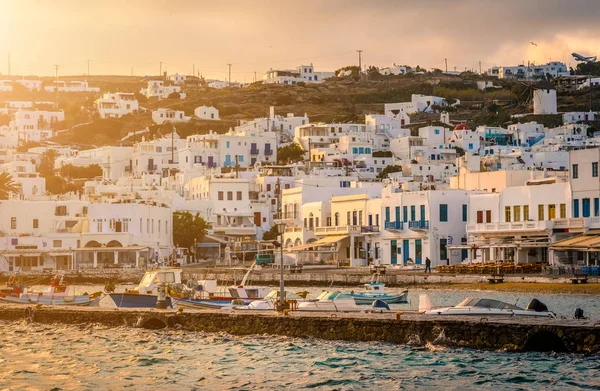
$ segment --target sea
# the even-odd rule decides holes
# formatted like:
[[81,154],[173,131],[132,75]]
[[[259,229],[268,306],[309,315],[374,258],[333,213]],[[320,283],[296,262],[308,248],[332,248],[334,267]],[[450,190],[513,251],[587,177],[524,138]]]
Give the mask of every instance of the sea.
[[[600,356],[545,353],[510,353],[502,351],[486,351],[430,345],[420,346],[318,340],[262,335],[237,337],[224,333],[200,333],[169,329],[151,330],[128,328],[108,328],[96,325],[51,325],[0,321],[3,331],[0,336],[0,390],[71,390],[172,389],[176,387],[180,390],[301,390],[305,389],[342,390],[475,390],[600,390]],[[481,297],[494,298],[524,306],[534,295],[518,293],[414,289],[410,291],[410,302],[404,308],[417,307],[419,293],[427,293],[434,305],[455,305],[466,297]],[[544,294],[535,296],[560,316],[571,317],[578,306],[594,319],[600,319],[600,301],[596,296]],[[77,290],[93,291],[95,287],[81,286]],[[310,294],[317,294],[322,288],[308,288]],[[103,299],[101,306],[111,306],[110,299]]]

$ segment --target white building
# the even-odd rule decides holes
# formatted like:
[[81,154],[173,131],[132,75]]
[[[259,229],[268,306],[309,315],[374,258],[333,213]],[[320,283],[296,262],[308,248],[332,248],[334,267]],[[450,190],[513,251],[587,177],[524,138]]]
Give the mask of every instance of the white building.
[[557,114],[557,99],[556,90],[552,89],[536,89],[533,93],[533,102],[534,110],[533,114],[536,115]]
[[181,86],[177,85],[167,84],[161,80],[149,80],[147,88],[140,89],[140,94],[141,94],[149,98],[154,98],[165,99],[169,98],[171,94],[178,94],[180,99],[186,99],[186,93],[181,90]]
[[535,79],[546,78],[548,74],[552,77],[569,76],[570,74],[565,63],[553,61],[546,64],[536,65],[532,63],[528,65],[508,66],[502,66],[498,68],[498,77],[502,78]]
[[166,122],[174,123],[181,122],[188,122],[191,118],[190,116],[186,116],[184,111],[169,109],[171,108],[159,108],[159,109],[152,111],[152,119],[155,123],[160,125]]
[[100,88],[96,87],[89,87],[88,82],[86,81],[55,81],[50,85],[44,87],[45,91],[50,92],[100,92]]
[[19,80],[15,81],[29,90],[32,91],[41,91],[42,84],[42,80],[36,80],[23,79]]
[[13,89],[12,80],[0,80],[0,92],[11,92]]
[[186,80],[186,75],[181,75],[177,73],[174,74],[169,76],[168,79],[172,82],[176,84],[185,84]]
[[315,72],[313,64],[310,65],[302,65],[293,70],[288,69],[284,70],[276,70],[272,69],[268,70],[263,78],[265,83],[276,84],[295,85],[300,82],[311,83],[322,83],[326,78],[335,77],[335,72]]
[[407,68],[404,66],[398,66],[394,64],[392,67],[388,67],[380,68],[378,72],[382,75],[405,75],[407,72]]
[[[384,106],[384,111],[387,115],[389,113],[398,114],[402,113],[409,114],[413,114],[419,112],[434,112],[434,105],[444,107],[448,105],[445,99],[441,97],[432,96],[428,96],[420,94],[412,94],[411,98],[411,102],[395,103],[386,103]],[[458,100],[455,104],[461,104]]]
[[125,115],[136,113],[139,109],[139,105],[135,97],[134,93],[129,93],[120,92],[116,93],[105,93],[102,98],[96,100],[96,106],[101,118],[119,118]]
[[204,106],[197,107],[194,111],[194,115],[199,118],[202,119],[215,120],[219,120],[219,110],[212,106],[208,107],[203,105]]
[[577,123],[583,121],[594,121],[595,119],[595,113],[593,112],[567,112],[562,114],[563,122],[563,124],[570,124]]
[[115,181],[123,176],[123,174],[129,174],[132,170],[131,161],[133,153],[133,147],[103,146],[103,147],[79,151],[70,154],[58,156],[55,162],[55,169],[59,170],[61,167],[69,164],[78,167],[84,167],[92,165],[99,165],[103,171],[103,179],[113,181]]

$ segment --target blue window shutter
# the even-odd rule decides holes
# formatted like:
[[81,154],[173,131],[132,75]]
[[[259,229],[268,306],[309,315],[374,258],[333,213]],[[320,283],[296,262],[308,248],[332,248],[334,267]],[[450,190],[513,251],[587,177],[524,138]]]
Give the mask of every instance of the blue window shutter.
[[574,199],[573,202],[573,216],[574,218],[578,218],[579,216],[579,201],[578,199]]

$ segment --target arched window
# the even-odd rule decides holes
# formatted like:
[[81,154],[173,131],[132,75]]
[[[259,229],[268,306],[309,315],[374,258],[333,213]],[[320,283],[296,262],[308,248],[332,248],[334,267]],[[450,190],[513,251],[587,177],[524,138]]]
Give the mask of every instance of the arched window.
[[334,216],[334,226],[339,226],[339,212],[336,212]]
[[313,213],[310,213],[309,216],[309,223],[308,227],[309,229],[313,229],[314,225],[314,217]]

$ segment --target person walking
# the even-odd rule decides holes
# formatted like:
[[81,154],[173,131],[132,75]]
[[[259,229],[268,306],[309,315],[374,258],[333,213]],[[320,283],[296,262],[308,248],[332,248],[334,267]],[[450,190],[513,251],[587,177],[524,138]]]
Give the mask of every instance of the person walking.
[[425,265],[426,266],[425,270],[426,274],[427,272],[431,273],[431,260],[427,257],[426,256]]

